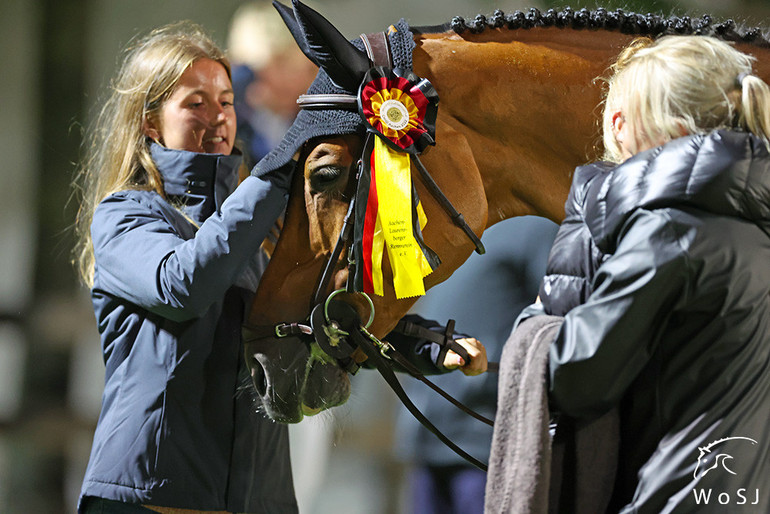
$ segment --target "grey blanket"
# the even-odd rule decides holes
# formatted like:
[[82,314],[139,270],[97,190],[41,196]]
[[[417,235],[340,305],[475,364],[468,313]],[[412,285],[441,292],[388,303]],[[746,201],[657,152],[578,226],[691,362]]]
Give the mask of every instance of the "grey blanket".
[[498,381],[498,400],[485,495],[485,513],[548,513],[551,451],[546,383],[546,370],[550,343],[555,339],[564,318],[553,316],[535,316],[524,321],[514,330],[506,343],[501,356]]

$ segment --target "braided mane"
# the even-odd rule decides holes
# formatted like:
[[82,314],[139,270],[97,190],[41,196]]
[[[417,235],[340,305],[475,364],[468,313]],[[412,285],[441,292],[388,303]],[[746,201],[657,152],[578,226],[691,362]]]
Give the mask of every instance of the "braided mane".
[[[579,29],[598,29],[619,31],[624,33],[654,36],[669,34],[694,35],[711,35],[729,41],[750,43],[764,47],[770,47],[770,41],[764,29],[757,27],[748,28],[740,26],[731,19],[716,23],[711,15],[705,14],[697,19],[687,16],[676,16],[666,17],[654,14],[641,14],[625,11],[621,9],[609,10],[602,8],[573,10],[569,6],[560,10],[550,9],[542,13],[538,8],[531,8],[526,12],[519,10],[507,14],[498,9],[488,16],[481,14],[469,21],[459,15],[440,28],[445,31],[450,29],[459,34],[467,30],[473,33],[480,33],[488,29],[506,28],[511,29],[527,29],[535,27],[553,27]],[[426,32],[430,31],[417,28],[416,32]]]

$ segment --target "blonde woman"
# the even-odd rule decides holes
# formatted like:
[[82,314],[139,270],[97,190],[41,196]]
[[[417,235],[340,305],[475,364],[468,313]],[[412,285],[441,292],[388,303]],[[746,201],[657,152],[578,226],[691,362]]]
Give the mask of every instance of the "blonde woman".
[[[657,40],[639,39],[623,52],[613,68],[604,109],[604,139],[607,161],[577,169],[567,209],[571,222],[559,228],[541,291],[542,304],[528,311],[565,316],[562,327],[550,346],[548,375],[550,409],[583,425],[617,407],[620,421],[617,469],[609,467],[611,497],[590,500],[603,507],[590,512],[770,512],[770,284],[770,88],[752,72],[752,59],[724,41],[704,36],[667,36]],[[593,495],[601,489],[600,469],[588,470],[580,479],[594,478]],[[614,438],[596,442],[598,451],[613,452]],[[562,511],[580,511],[584,504],[561,506]]]
[[82,202],[78,218],[79,244],[76,255],[83,280],[90,288],[106,366],[104,397],[79,503],[79,512],[177,512],[181,509],[224,512],[296,512],[289,460],[287,429],[258,415],[248,394],[237,394],[244,365],[240,340],[240,324],[260,273],[259,245],[285,206],[289,176],[276,173],[264,177],[249,176],[236,189],[240,154],[234,147],[236,125],[229,64],[223,53],[197,25],[182,23],[160,28],[132,43],[92,131],[87,135],[88,152],[81,169]]

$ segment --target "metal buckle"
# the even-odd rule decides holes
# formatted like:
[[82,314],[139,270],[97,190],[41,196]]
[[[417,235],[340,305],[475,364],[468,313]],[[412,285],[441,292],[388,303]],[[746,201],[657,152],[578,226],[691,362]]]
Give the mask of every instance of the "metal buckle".
[[275,334],[278,338],[282,338],[287,337],[294,332],[293,328],[296,327],[297,328],[296,333],[308,335],[312,335],[313,333],[311,327],[298,323],[280,323],[275,326]]
[[373,342],[375,346],[379,349],[379,353],[386,359],[392,360],[391,356],[386,353],[394,351],[394,348],[389,342],[380,340],[372,334],[363,326],[359,328],[360,332]]

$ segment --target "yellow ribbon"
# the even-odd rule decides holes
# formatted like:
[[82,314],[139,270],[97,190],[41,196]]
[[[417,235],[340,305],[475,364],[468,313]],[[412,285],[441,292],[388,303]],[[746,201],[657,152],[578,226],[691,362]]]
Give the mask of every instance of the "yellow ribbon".
[[[372,248],[372,277],[375,294],[383,296],[383,283],[381,267],[383,247],[387,248],[389,260],[392,268],[395,294],[398,299],[426,294],[422,279],[433,271],[413,235],[412,222],[412,211],[410,159],[408,154],[393,150],[376,136],[373,157],[375,172],[375,181],[378,199],[378,210]],[[427,220],[421,205],[417,204],[417,212],[421,230],[425,225]]]

